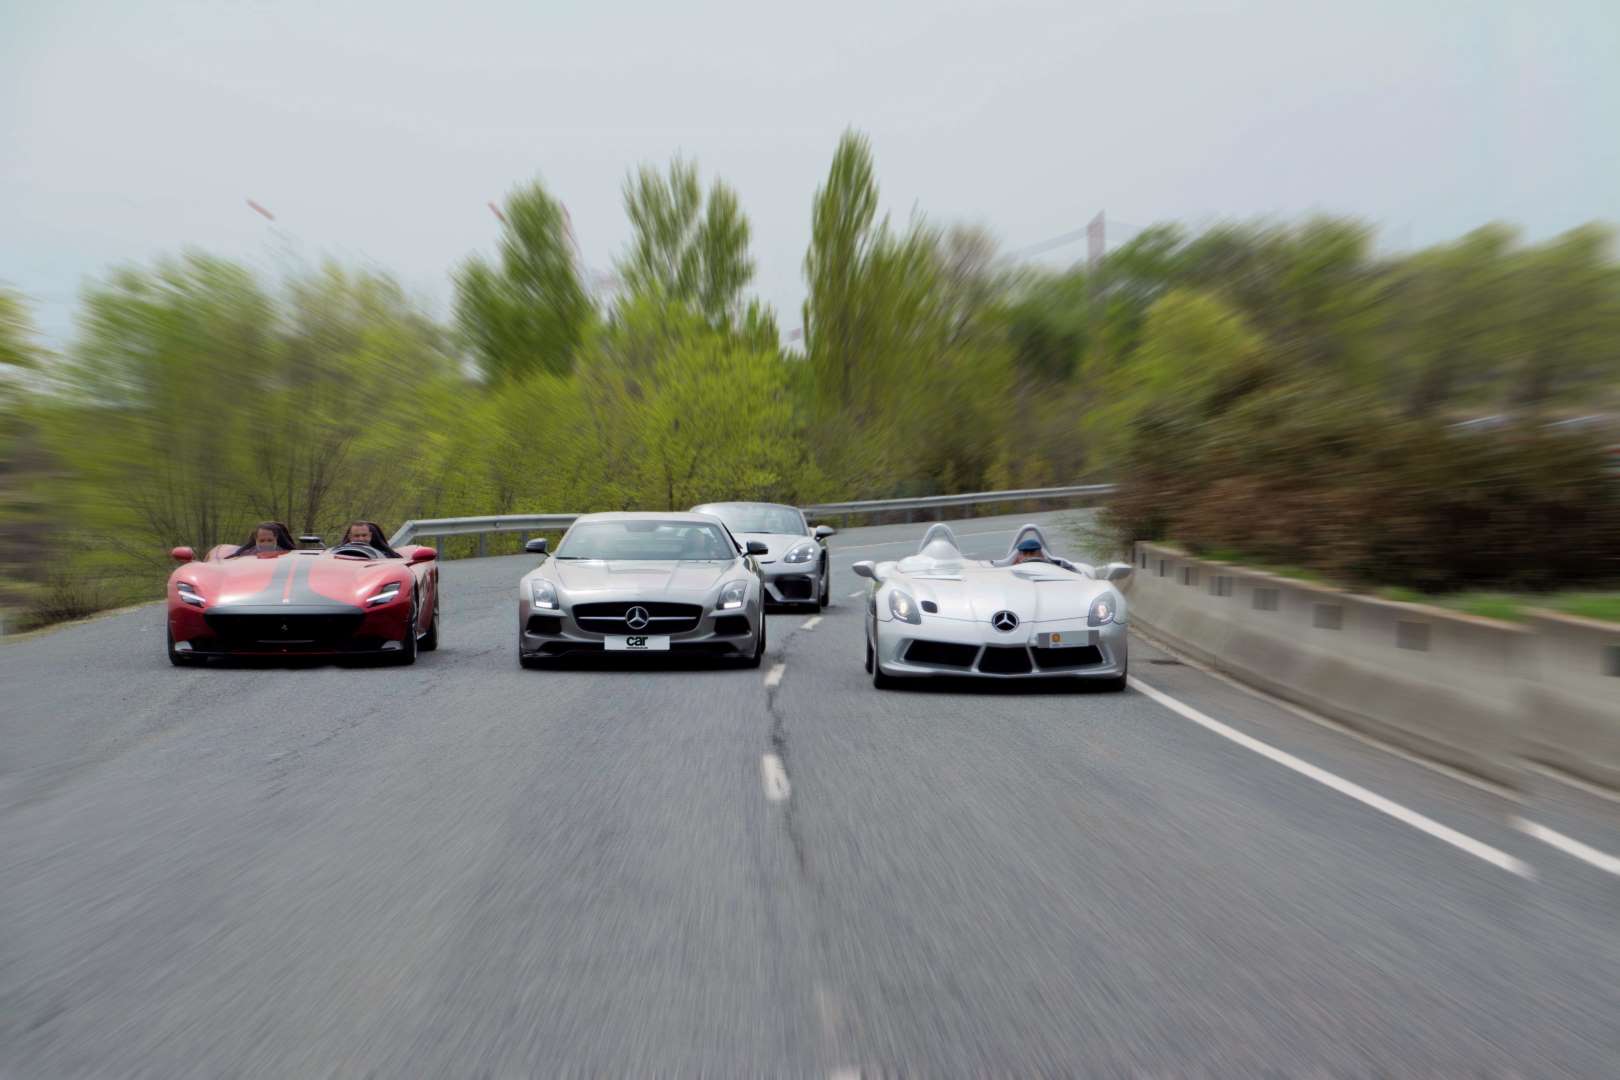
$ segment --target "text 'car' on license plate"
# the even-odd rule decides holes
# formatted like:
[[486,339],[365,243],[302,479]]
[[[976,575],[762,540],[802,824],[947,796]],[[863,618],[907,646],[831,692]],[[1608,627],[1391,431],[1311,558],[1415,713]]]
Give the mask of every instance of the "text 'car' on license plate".
[[1058,632],[1042,633],[1037,635],[1037,647],[1048,648],[1079,647],[1095,644],[1095,634],[1091,631],[1082,630]]
[[605,638],[605,651],[670,651],[670,636],[629,635],[627,636],[609,636]]

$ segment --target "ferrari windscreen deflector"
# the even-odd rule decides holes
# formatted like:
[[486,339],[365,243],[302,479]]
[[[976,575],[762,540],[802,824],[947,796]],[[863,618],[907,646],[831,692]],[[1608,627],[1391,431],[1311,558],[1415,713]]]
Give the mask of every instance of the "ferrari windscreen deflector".
[[190,549],[178,547],[172,554],[182,565],[172,573],[168,588],[168,655],[173,664],[190,664],[212,657],[379,654],[406,664],[438,645],[439,597],[436,552],[431,548],[410,545],[387,553],[367,545],[347,544],[324,550],[298,550],[234,556],[231,544],[214,547],[203,560],[195,560]]

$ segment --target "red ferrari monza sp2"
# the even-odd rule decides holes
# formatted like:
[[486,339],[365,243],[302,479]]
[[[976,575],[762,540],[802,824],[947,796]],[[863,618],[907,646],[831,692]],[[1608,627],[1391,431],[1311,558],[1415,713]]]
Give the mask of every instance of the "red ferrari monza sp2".
[[402,664],[414,663],[419,650],[437,649],[439,622],[438,566],[435,549],[408,544],[388,554],[368,545],[344,544],[334,548],[233,556],[235,545],[218,545],[197,561],[191,548],[175,548],[171,555],[183,564],[170,575],[167,593],[168,656],[175,665],[193,664],[210,657],[269,657],[303,655],[380,655]]

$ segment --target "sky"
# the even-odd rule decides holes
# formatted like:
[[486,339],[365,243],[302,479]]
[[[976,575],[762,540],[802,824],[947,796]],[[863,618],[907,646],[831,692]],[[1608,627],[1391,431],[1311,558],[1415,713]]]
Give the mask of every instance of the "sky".
[[[883,206],[895,219],[984,225],[1012,252],[1073,231],[1104,211],[1112,247],[1147,224],[1338,213],[1376,224],[1383,246],[1397,250],[1447,240],[1491,220],[1514,222],[1534,241],[1590,220],[1620,221],[1620,4],[1614,0],[1166,2],[732,2],[252,0],[8,0],[0,5],[0,281],[27,294],[48,343],[67,342],[82,285],[110,268],[196,247],[276,273],[328,257],[392,272],[440,318],[450,314],[452,269],[470,254],[493,251],[499,225],[486,204],[537,178],[567,206],[587,266],[606,272],[629,242],[621,188],[629,169],[683,155],[736,188],[754,227],[755,292],[777,309],[784,332],[798,326],[811,204],[841,133],[852,126],[871,138]],[[1039,255],[1041,265],[1061,266],[1084,257],[1084,241]],[[252,212],[250,198],[274,213],[274,224]]]

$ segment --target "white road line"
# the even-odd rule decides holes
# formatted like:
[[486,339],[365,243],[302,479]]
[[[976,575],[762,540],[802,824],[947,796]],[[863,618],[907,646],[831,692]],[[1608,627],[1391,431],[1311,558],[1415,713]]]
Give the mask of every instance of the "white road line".
[[785,800],[791,795],[791,787],[781,760],[776,754],[764,754],[761,761],[762,780],[765,796],[770,802],[780,802]]
[[822,616],[818,615],[810,618],[800,626],[800,630],[812,630],[822,621]]
[[849,594],[848,598],[853,599],[861,598],[866,595],[865,590],[860,590]]
[[1132,686],[1163,706],[1206,729],[1344,795],[1502,869],[1525,878],[1534,879],[1534,869],[1517,858],[1454,830],[1386,798],[1224,724],[1131,676],[1129,681]]
[[773,666],[764,677],[764,684],[766,688],[774,688],[780,683],[785,671],[785,663],[779,662]]
[[1248,695],[1314,724],[1430,771],[1512,802],[1524,802],[1524,797],[1504,786],[1409,752],[1372,736],[1366,735],[1338,722],[1239,681],[1171,647],[1163,641],[1133,625],[1132,633],[1161,650],[1179,659],[1185,665]]
[[1608,854],[1549,828],[1522,818],[1513,818],[1512,823],[1516,829],[1565,853],[1612,874],[1620,875],[1620,858]]

